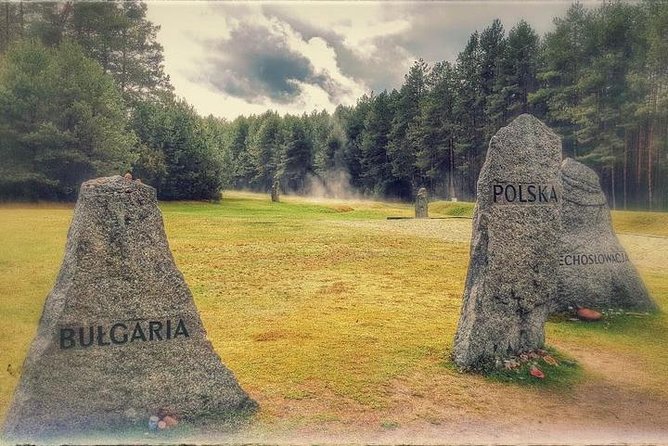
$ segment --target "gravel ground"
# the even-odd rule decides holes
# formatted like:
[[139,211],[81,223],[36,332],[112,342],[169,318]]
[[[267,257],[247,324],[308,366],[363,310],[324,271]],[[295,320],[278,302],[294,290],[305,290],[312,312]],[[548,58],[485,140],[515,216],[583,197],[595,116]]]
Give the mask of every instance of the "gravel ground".
[[[361,230],[367,230],[386,234],[407,235],[438,239],[448,242],[463,243],[470,243],[472,227],[472,220],[463,218],[449,218],[445,219],[424,219],[345,221],[332,222],[335,224]],[[633,234],[619,234],[618,236],[622,245],[627,251],[634,265],[643,269],[658,271],[668,271],[668,237]]]
[[405,235],[440,239],[449,242],[470,243],[472,220],[467,218],[447,218],[445,219],[418,219],[384,220],[342,221],[334,222],[336,224],[361,230],[367,229],[381,233],[390,233],[398,235]]
[[649,270],[662,271],[668,271],[668,237],[653,236],[629,234],[620,234],[618,236],[622,245],[627,251],[633,263],[637,267]]

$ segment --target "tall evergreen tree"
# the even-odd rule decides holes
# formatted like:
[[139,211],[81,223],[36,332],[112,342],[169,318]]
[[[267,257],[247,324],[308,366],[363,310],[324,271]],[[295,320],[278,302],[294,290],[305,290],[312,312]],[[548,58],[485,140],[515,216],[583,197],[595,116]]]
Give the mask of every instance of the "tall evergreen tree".
[[575,119],[576,113],[575,107],[580,101],[581,95],[577,83],[586,67],[590,64],[595,47],[590,36],[594,28],[591,12],[579,3],[575,3],[568,10],[565,17],[554,19],[555,29],[544,37],[543,56],[544,65],[538,69],[539,88],[535,93],[529,95],[529,101],[534,109],[544,110],[546,120],[561,134],[565,154],[578,158],[579,152],[579,147],[575,134],[578,129]]
[[112,2],[77,2],[73,4],[68,34],[83,46],[91,57],[99,61],[105,70],[115,78],[120,90],[129,104],[135,104],[139,99],[155,98],[162,94],[172,92],[169,78],[164,72],[162,47],[156,39],[159,26],[154,25],[146,19],[146,3],[133,0],[120,3]]
[[224,180],[223,155],[211,142],[205,120],[198,115],[192,107],[182,100],[176,101],[142,101],[133,109],[132,120],[132,129],[154,157],[163,160],[164,164],[158,169],[150,171],[145,164],[135,166],[134,171],[148,183],[157,188],[159,199],[170,200],[193,199],[219,199]]
[[85,50],[88,56],[99,62],[105,72],[112,75],[127,104],[132,106],[138,101],[144,99],[154,99],[171,94],[172,88],[168,76],[164,72],[164,63],[163,49],[157,40],[158,27],[146,19],[146,4],[137,0],[130,0],[121,2],[112,1],[96,2],[58,2],[30,4],[31,13],[28,26],[31,35],[39,37],[46,46],[57,46],[65,37],[75,41]]
[[134,138],[128,131],[122,100],[110,76],[104,74],[99,64],[87,58],[76,43],[65,41],[58,48],[48,49],[35,42],[28,41],[17,43],[9,49],[0,66],[0,156],[3,160],[0,193],[7,197],[74,199],[81,182],[95,176],[121,173],[129,168],[135,156],[132,149]]
[[454,166],[455,162],[454,149],[454,132],[455,128],[453,108],[456,100],[456,75],[453,67],[447,62],[436,64],[430,74],[430,81],[431,89],[422,103],[419,125],[415,127],[413,138],[416,149],[416,166],[421,175],[421,183],[427,185],[432,192],[440,191],[444,195],[452,197],[456,196],[454,185]]
[[248,150],[253,167],[253,173],[250,183],[251,186],[260,190],[269,190],[275,179],[278,179],[278,168],[282,150],[284,137],[282,129],[281,121],[277,113],[269,111],[265,113],[258,118],[258,128],[251,140]]
[[459,195],[463,198],[474,198],[475,185],[478,173],[482,164],[480,148],[485,146],[485,142],[483,133],[485,123],[482,96],[482,88],[479,73],[481,72],[480,63],[479,34],[475,31],[470,37],[463,51],[459,54],[455,68],[456,82],[458,86],[453,107],[454,121],[454,150],[461,163],[456,168],[462,177],[466,178]]
[[334,114],[335,119],[340,122],[346,136],[343,149],[343,159],[345,167],[351,178],[351,186],[361,188],[363,183],[362,150],[362,143],[366,117],[370,110],[371,106],[372,97],[365,95],[358,99],[355,107],[348,107],[338,106]]
[[312,154],[313,146],[311,141],[308,136],[305,119],[293,117],[284,117],[285,135],[284,148],[281,153],[280,162],[278,168],[278,175],[281,180],[283,187],[290,191],[301,192],[304,190],[306,176],[313,171],[312,161],[313,162]]
[[388,152],[389,138],[392,129],[393,115],[391,100],[386,90],[372,98],[369,111],[366,116],[361,144],[361,165],[363,170],[362,183],[366,191],[376,196],[384,196],[391,192],[391,185],[393,181],[392,166]]
[[250,130],[251,124],[250,119],[243,116],[240,116],[234,120],[228,128],[226,143],[228,152],[230,153],[231,163],[232,184],[237,187],[245,188],[250,186],[248,180],[252,177],[253,165],[248,150],[250,138]]
[[476,76],[480,82],[479,106],[483,113],[479,120],[483,131],[484,140],[488,141],[504,122],[504,112],[494,108],[494,104],[499,104],[503,107],[503,101],[499,99],[505,86],[504,77],[502,71],[507,42],[505,36],[505,31],[500,21],[496,18],[490,26],[486,27],[480,35],[478,50],[480,73]]
[[421,59],[413,64],[405,78],[405,82],[399,91],[394,110],[394,114],[391,131],[389,136],[388,151],[392,167],[392,171],[398,182],[404,184],[399,188],[404,189],[397,195],[410,197],[417,186],[417,172],[415,166],[415,147],[411,143],[408,137],[409,128],[417,123],[420,113],[420,104],[427,91],[428,65]]
[[520,114],[533,111],[528,100],[529,94],[534,92],[538,87],[537,75],[539,56],[539,37],[526,21],[522,20],[509,31],[501,58],[500,71],[497,75],[494,99],[490,102],[491,119],[497,126],[504,125],[510,120]]

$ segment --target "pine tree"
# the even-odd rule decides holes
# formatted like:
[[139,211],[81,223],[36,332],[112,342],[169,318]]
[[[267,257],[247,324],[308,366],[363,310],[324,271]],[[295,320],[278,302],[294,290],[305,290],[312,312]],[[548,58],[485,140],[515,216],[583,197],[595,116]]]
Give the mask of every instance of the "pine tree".
[[3,166],[0,194],[7,197],[74,199],[82,181],[96,176],[123,173],[136,157],[132,150],[135,140],[132,134],[128,134],[122,100],[112,78],[104,74],[99,64],[87,58],[76,43],[65,41],[56,49],[48,49],[35,42],[27,41],[17,43],[10,48],[5,56],[0,74],[0,150]]
[[217,143],[212,143],[210,126],[215,123],[201,118],[189,104],[183,100],[173,101],[142,101],[133,109],[132,120],[132,127],[145,147],[145,153],[150,153],[153,159],[161,160],[163,164],[157,163],[157,169],[150,169],[155,165],[148,165],[144,162],[134,166],[133,170],[143,181],[157,188],[158,198],[164,200],[203,199],[219,199],[225,176],[224,165],[225,159],[222,153],[218,150]]
[[579,3],[574,3],[563,18],[554,18],[555,30],[547,34],[544,39],[542,65],[538,71],[539,89],[534,93],[529,95],[529,102],[534,109],[544,110],[546,120],[561,136],[565,155],[578,158],[580,150],[575,134],[578,129],[575,119],[576,112],[575,107],[580,101],[580,91],[577,84],[585,69],[590,63],[596,47],[591,38],[593,28],[593,15]]
[[498,127],[504,125],[519,114],[533,112],[528,100],[529,94],[534,92],[538,86],[537,74],[539,55],[539,37],[526,21],[522,20],[512,28],[507,37],[502,56],[499,73],[496,81],[494,102],[490,104],[491,120]]
[[252,174],[253,168],[249,153],[250,129],[251,126],[250,119],[243,116],[239,116],[230,125],[226,134],[226,141],[227,151],[229,152],[232,165],[231,169],[232,175],[232,184],[236,187],[245,188],[250,186],[248,181]]
[[411,196],[413,191],[417,186],[417,172],[415,166],[415,147],[411,143],[408,137],[409,128],[417,123],[420,113],[420,104],[427,91],[427,78],[429,70],[428,65],[421,59],[413,64],[405,78],[405,82],[399,91],[394,110],[394,115],[389,137],[388,150],[393,174],[396,178],[399,187],[398,196]]
[[502,70],[507,43],[505,37],[505,31],[500,21],[496,18],[489,27],[484,29],[480,35],[478,48],[479,62],[479,71],[478,76],[480,83],[479,107],[484,112],[480,119],[480,123],[483,130],[483,139],[488,142],[491,137],[504,123],[504,115],[503,108],[499,111],[494,109],[494,104],[504,105],[499,98],[505,86]]
[[280,172],[278,172],[278,166],[281,155],[284,138],[281,121],[277,113],[269,111],[265,113],[258,118],[258,128],[251,139],[248,151],[253,169],[253,173],[250,179],[250,183],[251,187],[264,191],[269,190],[275,179],[280,179]]
[[340,122],[345,134],[345,138],[342,157],[345,168],[350,175],[351,179],[351,185],[358,188],[362,187],[363,183],[362,148],[363,133],[365,128],[365,122],[371,106],[372,97],[365,95],[358,99],[355,107],[348,107],[338,106],[334,114],[335,119]]
[[454,185],[454,117],[453,108],[455,104],[456,75],[452,66],[447,62],[435,64],[430,74],[429,84],[431,88],[422,103],[419,121],[419,125],[415,127],[411,135],[416,148],[416,166],[421,175],[421,184],[428,186],[432,193],[437,192],[441,186],[443,194],[451,197],[456,196]]
[[163,49],[157,40],[158,27],[146,19],[147,4],[136,0],[125,1],[44,3],[30,4],[31,12],[28,26],[30,34],[39,37],[46,46],[57,46],[65,38],[73,40],[80,45],[88,56],[99,62],[105,72],[112,75],[127,104],[133,106],[141,99],[156,99],[166,95],[171,95],[172,89],[168,76],[164,71],[164,63]]
[[284,118],[285,134],[284,148],[281,153],[278,171],[278,175],[281,179],[282,186],[288,190],[298,192],[303,192],[307,174],[313,171],[312,162],[313,158],[312,149],[312,144],[308,136],[305,119],[288,116]]
[[362,183],[365,190],[375,196],[385,196],[389,191],[389,187],[393,177],[392,167],[388,152],[389,138],[392,127],[393,117],[391,100],[386,90],[372,98],[369,111],[366,116],[361,144]]
[[482,163],[481,159],[485,145],[484,134],[483,136],[485,122],[482,95],[482,88],[480,76],[480,61],[479,34],[476,32],[471,35],[465,48],[458,56],[455,72],[457,89],[453,106],[454,122],[454,146],[455,157],[460,160],[457,166],[457,171],[466,180],[461,186],[460,197],[470,198],[475,196],[475,189],[478,173]]
[[172,89],[168,76],[164,73],[162,47],[156,40],[159,27],[146,20],[146,3],[133,0],[120,3],[110,2],[78,2],[73,4],[69,34],[86,49],[89,55],[100,62],[106,72],[110,73],[115,79],[128,104],[135,104],[139,99],[155,98],[162,94],[169,93]]

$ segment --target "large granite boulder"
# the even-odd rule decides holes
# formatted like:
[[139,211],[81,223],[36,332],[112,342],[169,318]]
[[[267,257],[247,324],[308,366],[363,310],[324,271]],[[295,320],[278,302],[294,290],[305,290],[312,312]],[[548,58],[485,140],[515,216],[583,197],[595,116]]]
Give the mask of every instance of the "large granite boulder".
[[418,192],[416,197],[415,206],[415,218],[428,218],[428,193],[426,188],[421,187]]
[[562,193],[559,178],[559,169],[561,161],[561,142],[557,135],[533,116],[525,114],[518,117],[492,137],[477,185],[477,200],[474,213],[470,260],[461,313],[454,344],[453,360],[462,368],[480,369],[499,358],[542,347],[544,342],[544,325],[549,312],[549,303],[556,297],[559,236],[561,227],[560,212]]
[[600,309],[654,310],[656,307],[626,252],[619,242],[613,230],[610,213],[605,196],[601,189],[598,176],[593,170],[570,158],[566,158],[561,165],[561,177],[564,193],[561,218],[562,226],[558,297],[554,302],[554,311],[563,311],[571,307],[586,307]]
[[280,200],[280,184],[278,180],[275,180],[272,185],[271,190],[271,201],[274,202],[279,202]]
[[143,428],[152,415],[164,410],[185,421],[234,420],[254,410],[257,404],[241,389],[232,373],[224,366],[208,340],[190,291],[175,264],[168,245],[154,189],[131,179],[116,176],[91,180],[82,185],[69,232],[64,260],[54,287],[45,302],[37,333],[23,366],[21,377],[5,422],[4,435],[10,441],[43,441],[47,438],[71,438],[91,433],[110,432],[114,435]]

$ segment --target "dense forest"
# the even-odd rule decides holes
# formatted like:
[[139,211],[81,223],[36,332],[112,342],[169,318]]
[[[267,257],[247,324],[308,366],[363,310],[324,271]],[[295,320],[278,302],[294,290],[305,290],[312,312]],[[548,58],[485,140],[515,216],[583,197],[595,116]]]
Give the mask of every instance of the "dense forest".
[[597,170],[613,208],[668,209],[668,1],[646,1],[638,3],[606,2],[593,9],[574,3],[564,17],[555,18],[553,30],[541,37],[523,20],[507,31],[498,19],[472,35],[455,60],[430,65],[419,59],[412,65],[402,85],[391,91],[373,92],[360,98],[355,106],[340,106],[332,113],[317,111],[294,116],[268,111],[262,115],[241,116],[231,122],[211,116],[202,118],[184,99],[177,98],[164,71],[162,48],[156,39],[158,28],[147,20],[145,4],[135,1],[86,3],[0,3],[0,197],[4,199],[75,199],[79,183],[91,177],[129,171],[157,188],[160,199],[216,199],[224,187],[268,191],[275,180],[287,192],[411,199],[419,187],[426,186],[434,197],[472,200],[490,136],[520,113],[533,113],[561,134],[565,153]]

